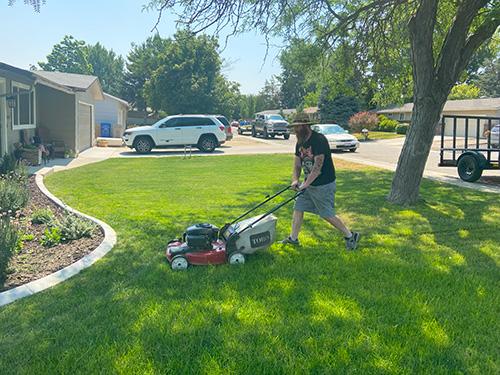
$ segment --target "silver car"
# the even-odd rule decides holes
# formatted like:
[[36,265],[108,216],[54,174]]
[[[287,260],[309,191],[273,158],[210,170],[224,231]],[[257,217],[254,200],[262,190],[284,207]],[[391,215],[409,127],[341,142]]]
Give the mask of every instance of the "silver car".
[[353,152],[355,152],[359,146],[359,142],[357,138],[350,134],[338,124],[317,124],[312,126],[312,130],[322,134],[327,138],[331,151],[338,150],[347,150]]

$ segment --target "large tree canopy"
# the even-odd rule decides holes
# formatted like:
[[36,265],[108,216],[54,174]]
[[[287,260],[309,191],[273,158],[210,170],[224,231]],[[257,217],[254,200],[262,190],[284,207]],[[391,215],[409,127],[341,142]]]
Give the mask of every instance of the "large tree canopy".
[[[250,30],[258,30],[267,35],[297,36],[318,40],[328,49],[333,50],[346,41],[367,57],[366,61],[376,74],[384,63],[398,58],[397,50],[410,56],[414,107],[412,122],[401,153],[389,197],[391,201],[402,204],[410,204],[417,201],[422,176],[440,114],[451,89],[457,82],[478,49],[493,36],[500,23],[500,6],[498,0],[370,0],[366,1],[348,0],[286,0],[282,1],[264,0],[154,0],[149,3],[150,8],[156,8],[161,13],[167,9],[175,9],[179,13],[179,22],[188,25],[195,32],[212,29],[216,32],[229,25],[234,33]],[[396,69],[393,74],[394,80],[406,80],[403,74]],[[377,87],[378,92],[385,92],[387,87]]]

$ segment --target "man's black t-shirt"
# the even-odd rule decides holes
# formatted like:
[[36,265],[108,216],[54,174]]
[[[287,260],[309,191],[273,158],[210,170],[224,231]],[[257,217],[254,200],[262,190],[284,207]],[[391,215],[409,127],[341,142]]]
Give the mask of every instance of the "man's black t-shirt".
[[308,140],[302,144],[296,144],[295,153],[301,160],[302,167],[306,179],[312,170],[314,163],[314,156],[324,154],[324,160],[320,175],[310,184],[314,186],[324,185],[335,181],[336,177],[330,149],[328,142],[325,136],[316,132],[314,130]]

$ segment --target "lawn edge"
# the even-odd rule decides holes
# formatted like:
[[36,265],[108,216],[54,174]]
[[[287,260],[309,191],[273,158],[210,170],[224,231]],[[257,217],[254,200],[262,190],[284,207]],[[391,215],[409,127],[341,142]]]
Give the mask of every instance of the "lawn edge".
[[44,184],[44,177],[54,172],[54,168],[46,169],[35,174],[35,178],[36,184],[43,194],[60,207],[79,216],[89,219],[101,227],[104,233],[104,238],[100,245],[90,253],[68,266],[51,274],[39,279],[0,293],[0,307],[11,303],[19,299],[30,296],[56,285],[70,278],[91,265],[104,256],[115,246],[117,238],[116,233],[113,228],[106,223],[93,217],[80,212],[72,208],[65,204],[58,198],[48,191]]

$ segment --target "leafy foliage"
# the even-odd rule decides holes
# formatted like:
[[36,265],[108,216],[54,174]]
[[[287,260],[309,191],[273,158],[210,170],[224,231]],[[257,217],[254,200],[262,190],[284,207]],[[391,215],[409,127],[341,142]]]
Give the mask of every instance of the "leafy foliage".
[[500,97],[500,57],[499,57],[485,61],[484,70],[479,74],[477,79],[475,83],[480,89],[482,94],[491,97]]
[[395,130],[397,134],[406,134],[409,128],[409,125],[407,124],[398,124]]
[[84,41],[75,39],[73,36],[65,35],[62,41],[54,46],[51,52],[47,57],[47,62],[39,62],[39,66],[44,70],[49,71],[58,71],[67,73],[86,74],[92,74],[92,66],[89,61],[88,56],[88,47]]
[[0,215],[13,215],[27,204],[29,197],[29,192],[25,184],[24,184],[12,179],[4,179],[0,179]]
[[85,237],[91,237],[92,233],[96,228],[95,224],[89,220],[80,217],[76,215],[71,213],[66,213],[60,220],[56,221],[54,226],[58,228],[61,236],[61,241],[70,241],[79,239]]
[[62,239],[61,229],[57,226],[53,226],[46,228],[40,242],[41,245],[47,247],[53,247],[61,243]]
[[355,97],[347,96],[338,96],[332,99],[329,98],[328,94],[328,90],[324,88],[321,95],[319,105],[320,118],[322,122],[335,122],[347,128],[349,118],[359,111],[359,105],[357,100]]
[[454,86],[451,91],[448,97],[449,100],[470,99],[479,98],[480,94],[480,88],[472,84],[468,84],[464,83],[463,84],[459,84]]
[[122,57],[117,55],[113,50],[108,50],[99,43],[94,44],[96,45],[88,45],[88,60],[92,68],[92,74],[98,77],[101,85],[104,91],[115,96],[120,96],[123,90],[124,70],[124,61]]
[[395,132],[396,128],[399,124],[399,122],[395,120],[391,119],[384,115],[379,115],[379,123],[377,129],[378,131],[387,132]]
[[0,285],[5,278],[6,274],[5,274],[9,261],[17,246],[18,242],[18,232],[7,216],[0,216]]
[[48,208],[40,208],[33,212],[32,216],[31,217],[31,222],[34,224],[44,224],[48,225],[52,223],[54,220],[54,215],[52,211]]
[[352,116],[349,120],[349,127],[352,131],[357,132],[361,132],[362,129],[374,130],[377,126],[379,122],[379,119],[376,113],[370,112],[359,112]]

